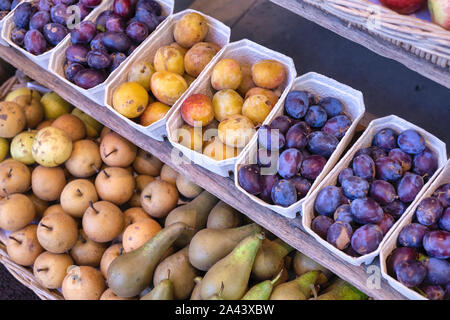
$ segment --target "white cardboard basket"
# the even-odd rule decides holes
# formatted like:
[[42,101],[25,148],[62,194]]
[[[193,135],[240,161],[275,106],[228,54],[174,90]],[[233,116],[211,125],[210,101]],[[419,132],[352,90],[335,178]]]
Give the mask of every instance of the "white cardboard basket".
[[[370,264],[376,256],[378,256],[383,245],[396,228],[405,218],[405,212],[401,217],[388,232],[384,237],[378,248],[374,251],[368,254],[358,257],[353,257],[336,248],[318,235],[311,229],[311,222],[315,216],[314,211],[314,203],[319,191],[325,187],[330,185],[335,186],[337,183],[338,175],[343,169],[348,167],[355,153],[360,149],[371,146],[373,136],[380,130],[384,128],[391,128],[399,133],[407,129],[413,129],[417,131],[424,137],[426,144],[436,155],[438,159],[439,168],[445,165],[447,158],[446,144],[439,139],[425,130],[395,115],[380,118],[372,121],[362,135],[340,161],[336,165],[335,167],[320,184],[314,192],[302,206],[302,223],[306,231],[310,234],[321,244],[343,260],[358,266],[363,263]],[[411,207],[414,203],[429,187],[434,178],[439,173],[438,169],[418,194],[407,210]]]
[[[3,26],[6,20],[11,16],[12,16],[14,11],[17,6],[12,10],[1,20],[0,21],[0,45],[6,46],[8,47],[10,46],[7,41],[6,41],[1,37]],[[28,0],[24,0],[22,1],[26,1]]]
[[[292,58],[278,52],[272,50],[246,39],[227,44],[218,54],[217,54],[203,72],[202,78],[192,84],[183,97],[173,106],[169,112],[166,127],[169,141],[174,147],[182,152],[185,157],[194,163],[222,176],[227,177],[234,171],[236,162],[238,157],[229,158],[224,160],[218,161],[200,153],[190,149],[178,143],[177,138],[177,129],[181,127],[184,123],[181,116],[180,107],[186,98],[193,94],[204,94],[212,98],[215,92],[211,85],[211,77],[212,71],[216,63],[223,59],[228,58],[234,59],[241,64],[253,64],[261,60],[268,59],[276,60],[282,63],[286,69],[286,80],[276,89],[282,91],[278,101],[263,123],[264,124],[270,121],[279,108],[283,106],[284,100],[290,89],[296,76],[296,70]],[[256,135],[254,135],[242,152],[256,139]]]
[[[231,31],[230,28],[221,22],[209,16],[197,11],[191,9],[187,9],[170,17],[168,22],[160,29],[158,33],[150,43],[137,49],[134,55],[124,62],[123,70],[115,75],[106,86],[105,93],[105,99],[104,104],[111,110],[133,127],[156,140],[163,141],[163,136],[167,136],[166,129],[166,123],[169,113],[162,119],[148,126],[143,126],[124,116],[115,110],[112,106],[113,93],[115,89],[123,83],[127,81],[128,75],[128,71],[133,64],[143,61],[153,62],[156,52],[159,48],[170,44],[175,41],[173,37],[173,33],[176,22],[182,18],[186,14],[190,12],[195,12],[201,14],[206,18],[208,25],[208,33],[204,41],[215,43],[222,47],[229,43]],[[194,82],[202,76],[201,73]],[[183,99],[184,93],[179,99]]]
[[[336,149],[328,160],[325,166],[320,174],[313,183],[307,195],[302,199],[288,207],[284,207],[277,205],[269,204],[256,196],[251,194],[246,191],[239,185],[237,172],[241,166],[249,163],[256,164],[256,155],[258,148],[257,139],[254,140],[247,150],[240,155],[236,163],[235,173],[235,184],[238,189],[254,201],[260,205],[270,209],[288,218],[295,218],[297,213],[300,212],[301,206],[314,191],[327,174],[330,172],[352,139],[355,133],[357,125],[361,119],[365,112],[364,102],[362,93],[350,87],[325,76],[314,72],[310,72],[295,79],[292,90],[299,90],[308,91],[321,98],[326,97],[333,97],[338,99],[344,104],[344,113],[351,119],[352,124],[345,135],[340,141]],[[272,117],[268,123],[278,116],[285,114],[284,101],[282,105]]]
[[[70,35],[64,39],[52,53],[49,62],[49,70],[53,73],[60,79],[74,88],[98,104],[103,105],[105,97],[105,87],[114,76],[122,72],[125,62],[136,54],[138,49],[147,45],[153,41],[153,40],[168,21],[173,11],[174,4],[174,0],[155,0],[162,6],[162,15],[166,17],[158,26],[134,51],[120,66],[110,73],[104,82],[90,89],[84,89],[67,80],[64,73],[64,65],[66,61],[65,50],[72,44]],[[93,12],[84,20],[89,20],[95,22],[96,19],[103,11],[112,9],[114,1],[110,0],[106,0],[101,4],[101,8],[96,8],[95,12]]]
[[410,207],[404,214],[404,218],[393,231],[381,248],[380,255],[380,263],[382,276],[384,277],[393,288],[408,298],[414,300],[428,300],[426,298],[415,291],[407,287],[388,274],[387,269],[386,261],[388,257],[395,248],[397,248],[397,238],[402,229],[411,222],[415,214],[415,212],[418,206],[423,199],[431,196],[440,185],[450,183],[450,160],[448,160],[445,166],[435,178],[430,186]]
[[[3,20],[3,27],[1,30],[1,40],[5,42],[10,46],[20,51],[27,57],[35,63],[45,69],[49,68],[51,57],[70,37],[70,31],[66,36],[58,45],[40,55],[35,55],[30,53],[23,48],[14,43],[11,39],[11,34],[15,26],[13,19],[13,14],[9,13]],[[108,5],[109,0],[103,0],[101,4],[94,8],[83,21],[90,20],[94,16],[98,15],[99,11],[104,11],[101,9]],[[24,0],[21,2],[30,2],[34,0]]]

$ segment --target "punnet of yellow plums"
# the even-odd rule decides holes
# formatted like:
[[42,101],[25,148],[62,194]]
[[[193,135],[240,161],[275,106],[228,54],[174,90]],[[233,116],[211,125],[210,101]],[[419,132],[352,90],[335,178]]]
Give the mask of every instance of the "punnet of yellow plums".
[[164,118],[171,107],[176,102],[212,59],[221,49],[218,44],[204,41],[208,33],[208,25],[204,16],[195,12],[189,12],[176,22],[173,32],[173,42],[158,48],[154,54],[154,58],[144,59],[131,65],[129,70],[124,70],[127,74],[127,81],[118,86],[113,92],[112,105],[115,110],[127,118],[132,119],[143,126],[148,126]]

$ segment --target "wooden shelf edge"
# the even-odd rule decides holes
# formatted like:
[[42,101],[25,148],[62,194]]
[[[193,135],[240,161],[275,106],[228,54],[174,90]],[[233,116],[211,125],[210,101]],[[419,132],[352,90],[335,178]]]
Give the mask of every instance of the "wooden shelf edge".
[[[160,142],[148,137],[130,126],[123,120],[106,107],[95,103],[64,82],[48,71],[35,64],[18,51],[12,48],[0,46],[0,57],[43,85],[54,91],[72,104],[143,149],[149,152],[174,169],[230,205],[243,213],[260,225],[298,250],[321,264],[340,277],[375,299],[386,300],[398,300],[406,298],[389,286],[383,278],[379,289],[369,289],[368,284],[368,274],[365,267],[359,267],[353,266],[343,261],[329,252],[303,230],[300,216],[292,220],[283,217],[266,208],[258,205],[245,195],[238,191],[231,179],[216,175],[197,165],[172,160],[172,152],[179,153],[167,142]],[[362,123],[367,123],[370,117]]]
[[334,32],[343,37],[359,44],[384,57],[398,61],[410,69],[450,89],[450,70],[438,66],[421,58],[409,51],[377,36],[369,33],[349,24],[343,20],[316,7],[301,0],[269,0],[272,2],[325,28]]

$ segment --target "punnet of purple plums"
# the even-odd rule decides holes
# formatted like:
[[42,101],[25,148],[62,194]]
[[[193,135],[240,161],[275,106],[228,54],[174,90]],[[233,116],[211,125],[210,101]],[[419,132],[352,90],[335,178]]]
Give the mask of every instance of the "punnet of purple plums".
[[22,1],[20,0],[0,0],[0,21],[11,11]]
[[406,286],[415,290],[429,299],[434,300],[450,299],[450,246],[450,182],[437,188],[431,197],[424,198],[417,206],[412,222],[401,229],[397,239],[397,246],[387,259],[387,270],[390,275]]
[[277,117],[268,125],[263,125],[258,131],[258,141],[257,164],[250,164],[242,166],[238,173],[238,181],[241,187],[249,193],[257,196],[267,203],[288,207],[305,197],[316,179],[322,171],[328,159],[333,153],[353,122],[343,112],[345,107],[340,100],[332,97],[326,97],[319,99],[310,92],[293,90],[288,94],[284,104],[285,114]]
[[116,69],[156,28],[164,19],[161,6],[158,2],[151,0],[114,0],[112,10],[105,10],[98,16],[95,22],[89,21],[82,22],[71,31],[71,45],[65,50],[66,62],[64,69],[65,77],[78,86],[85,89],[90,89],[104,82],[110,73]]
[[[13,16],[13,21],[15,26],[11,33],[11,39],[14,43],[23,48],[30,53],[36,55],[40,55],[51,49],[60,43],[70,31],[67,24],[73,21],[76,14],[79,10],[81,20],[85,18],[93,9],[100,4],[102,0],[36,0],[31,2],[22,2],[18,4]],[[1,3],[9,0],[0,0]]]
[[353,257],[363,256],[376,250],[386,234],[420,192],[425,183],[438,168],[438,160],[434,152],[428,148],[422,135],[415,130],[409,129],[399,133],[392,129],[386,128],[377,132],[373,138],[371,146],[357,151],[354,155],[349,167],[343,169],[339,174],[336,186],[327,186],[319,191],[314,203],[314,208],[316,215],[311,224],[311,229],[321,237],[338,249]]

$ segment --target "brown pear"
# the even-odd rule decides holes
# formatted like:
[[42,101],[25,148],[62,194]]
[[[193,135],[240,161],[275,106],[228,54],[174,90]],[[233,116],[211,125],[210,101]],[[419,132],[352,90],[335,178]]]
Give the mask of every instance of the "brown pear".
[[7,196],[0,201],[0,228],[4,229],[8,231],[15,231],[21,229],[30,223],[34,219],[35,215],[35,209],[33,204],[30,199],[26,196],[22,194],[13,194]]
[[74,143],[72,153],[69,159],[65,162],[65,166],[70,173],[72,175],[78,178],[87,178],[99,172],[102,165],[99,146],[95,142],[91,140],[79,140]]
[[161,179],[174,185],[176,185],[176,181],[178,174],[179,173],[166,164],[164,164],[162,168],[160,173],[160,177]]
[[135,187],[135,181],[133,176],[126,169],[118,167],[110,167],[104,169],[100,171],[95,180],[95,184],[97,192],[99,196],[102,200],[109,201],[117,205],[121,205],[125,203],[132,197]]
[[42,218],[38,225],[37,234],[39,242],[43,248],[52,253],[64,253],[71,249],[77,241],[78,237],[78,227],[76,222],[70,215],[59,213],[52,213]]
[[124,217],[122,212],[119,207],[112,203],[107,201],[100,201],[95,203],[91,202],[82,219],[83,230],[84,230],[88,238],[94,241],[102,243],[111,241],[119,235],[123,229],[124,221]]
[[0,165],[0,196],[3,197],[16,193],[24,193],[30,188],[31,180],[31,175],[30,171],[27,166],[20,162],[12,159],[8,159],[7,161],[3,161]]
[[2,101],[0,104],[0,137],[5,138],[11,138],[15,136],[19,133],[25,128],[26,124],[26,117],[24,112],[21,106],[15,102],[7,101]]
[[55,204],[55,205],[50,206],[46,209],[42,215],[42,218],[50,214],[56,212],[54,213],[59,213],[68,214],[61,208],[63,207],[59,204]]
[[29,225],[24,228],[20,230],[14,232],[9,235],[8,240],[6,244],[7,252],[11,259],[11,260],[20,265],[27,266],[31,266],[39,255],[44,251],[38,241],[37,236],[37,225]]
[[72,140],[74,142],[83,139],[86,135],[86,128],[84,122],[78,117],[72,114],[63,114],[53,121],[52,126],[60,129],[66,132]]
[[38,198],[35,194],[31,193],[28,193],[27,195],[28,197],[32,202],[34,206],[35,210],[36,217],[37,219],[41,219],[44,213],[48,208],[49,206],[48,202]]
[[134,168],[137,173],[151,176],[155,177],[159,175],[162,169],[163,164],[158,158],[154,156],[142,149],[140,149],[135,160],[133,163]]
[[19,95],[11,101],[15,102],[21,106],[26,118],[26,128],[34,128],[43,120],[44,116],[44,109],[40,101],[40,96],[38,92],[29,90],[29,94]]
[[74,266],[68,269],[67,274],[62,283],[62,291],[63,295],[66,300],[99,300],[106,288],[105,280],[98,269],[88,266]]
[[58,167],[54,167],[50,168],[42,166],[38,166],[32,171],[31,181],[33,193],[39,198],[45,201],[54,201],[60,198],[61,193],[64,188],[66,184],[66,179],[63,168]]
[[79,234],[78,239],[76,243],[70,251],[70,254],[74,260],[77,265],[85,265],[95,267],[99,266],[102,257],[107,247],[105,243],[99,243],[92,240],[87,237],[83,230],[79,230]]
[[178,202],[179,196],[178,192],[175,186],[172,184],[162,180],[155,180],[146,186],[141,193],[141,199],[140,199],[142,207],[149,215],[155,218],[161,218],[167,216],[171,210],[175,208]]
[[114,167],[127,167],[132,164],[136,157],[137,151],[137,147],[133,144],[116,133],[114,132],[110,132],[105,135],[101,142],[100,147],[100,153],[102,160],[107,166]]
[[61,194],[60,201],[63,210],[69,214],[74,217],[81,218],[85,212],[88,207],[90,202],[98,202],[98,197],[96,189],[93,183],[86,179],[77,179],[68,183],[64,188]]
[[56,254],[46,251],[37,257],[34,263],[33,267],[33,271],[34,275],[41,285],[49,289],[56,289],[61,287],[63,281],[69,266],[73,265],[73,261],[71,257],[67,254]]

